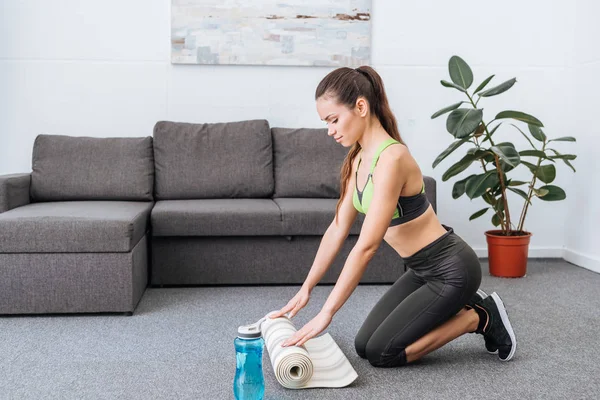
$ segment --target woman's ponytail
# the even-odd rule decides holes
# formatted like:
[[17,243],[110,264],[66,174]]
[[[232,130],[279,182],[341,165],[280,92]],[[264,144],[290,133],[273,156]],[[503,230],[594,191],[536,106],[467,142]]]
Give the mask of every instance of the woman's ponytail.
[[355,69],[359,72],[359,73],[367,78],[373,89],[373,100],[372,110],[379,120],[386,132],[396,140],[404,144],[400,136],[396,119],[389,105],[383,82],[379,74],[370,66],[362,66]]

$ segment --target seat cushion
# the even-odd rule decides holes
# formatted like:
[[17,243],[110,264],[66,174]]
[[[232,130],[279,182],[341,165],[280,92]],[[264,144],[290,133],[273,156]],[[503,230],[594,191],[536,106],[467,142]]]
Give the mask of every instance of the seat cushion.
[[154,130],[154,146],[156,170],[156,199],[161,200],[225,198],[266,198],[271,196],[273,192],[272,142],[268,122],[264,120],[251,120],[247,121],[206,124],[198,124],[161,121],[156,124]]
[[153,236],[220,236],[259,235],[282,235],[281,213],[276,203],[270,199],[202,199],[200,200],[170,200],[158,201],[152,211],[151,218]]
[[[323,235],[334,218],[337,201],[337,199],[299,198],[277,198],[273,201],[278,205],[281,210],[283,219],[283,235]],[[359,213],[351,229],[350,235],[359,235],[364,217]]]
[[74,201],[72,202],[52,202],[28,204],[0,214],[0,252],[5,253],[87,252],[129,252],[144,235],[148,227],[150,212],[153,202],[97,201]]
[[76,137],[60,135],[39,135],[34,142],[31,181],[31,192],[32,202],[49,201],[98,200],[131,201],[153,201],[154,171],[152,137],[110,138]]
[[274,162],[275,192],[273,197],[283,197],[292,198],[297,197],[320,198],[339,198],[340,186],[340,170],[348,150],[336,142],[327,135],[327,129],[304,129],[272,128],[272,132],[274,151]]

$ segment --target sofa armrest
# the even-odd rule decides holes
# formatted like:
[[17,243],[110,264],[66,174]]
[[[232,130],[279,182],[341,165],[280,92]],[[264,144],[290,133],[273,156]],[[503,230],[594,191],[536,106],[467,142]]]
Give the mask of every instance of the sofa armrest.
[[0,175],[0,213],[2,213],[10,210],[30,203],[30,191],[31,173],[22,173],[20,174],[16,174]]
[[432,206],[433,210],[437,213],[437,192],[436,181],[433,177],[427,176],[423,176],[424,179],[426,195],[428,199]]

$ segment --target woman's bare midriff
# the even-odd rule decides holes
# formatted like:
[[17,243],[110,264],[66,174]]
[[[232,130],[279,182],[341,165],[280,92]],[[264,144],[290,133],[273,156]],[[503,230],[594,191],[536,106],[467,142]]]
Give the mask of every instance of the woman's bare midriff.
[[[430,205],[426,212],[414,219],[401,225],[391,226],[387,229],[384,239],[401,257],[409,257],[447,232],[439,221],[431,205]],[[410,153],[405,153],[404,160],[406,171],[406,176],[402,177],[406,180],[402,190],[401,196],[410,196],[420,192],[423,184],[423,176],[416,162]],[[368,177],[368,170],[362,170],[357,174],[360,175],[358,186],[364,187]],[[372,165],[372,157],[364,157],[361,165]],[[352,171],[353,176],[356,176],[357,164],[358,156],[354,161]],[[376,184],[376,170],[371,177],[373,184]]]
[[439,221],[433,209],[430,205],[426,212],[414,219],[401,225],[394,226],[390,226],[386,232],[384,239],[401,257],[409,257],[447,232]]

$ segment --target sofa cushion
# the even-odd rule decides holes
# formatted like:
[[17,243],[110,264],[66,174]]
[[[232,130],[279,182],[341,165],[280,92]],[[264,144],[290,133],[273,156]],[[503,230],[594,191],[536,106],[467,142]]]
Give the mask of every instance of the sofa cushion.
[[281,235],[282,229],[281,213],[278,206],[270,199],[201,199],[197,200],[172,200],[158,201],[152,211],[151,218],[153,236],[200,236]]
[[[323,235],[334,218],[335,214],[337,199],[301,198],[276,198],[274,200],[281,210],[283,221],[283,235]],[[358,235],[365,217],[359,213],[351,229],[350,235]]]
[[161,121],[156,124],[154,130],[154,144],[156,171],[156,196],[158,200],[174,199],[241,198],[270,197],[273,192],[272,142],[268,122],[264,120],[251,120],[247,121],[207,124],[198,124]]
[[73,202],[46,202],[29,204],[0,214],[0,253],[36,253],[59,252],[129,252],[144,235],[148,227],[149,218],[152,202],[92,201],[75,201]]
[[118,200],[147,201],[152,199],[154,176],[154,167],[152,143],[152,137],[126,138],[105,138],[77,137],[58,135],[38,135],[34,143],[31,182],[31,193],[32,201],[99,200]]
[[274,151],[274,162],[275,192],[273,197],[301,197],[324,198],[339,198],[340,186],[340,169],[349,150],[334,141],[327,133],[327,129],[304,129],[272,128],[272,132]]

